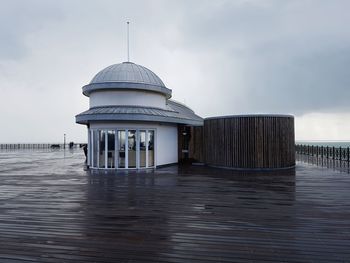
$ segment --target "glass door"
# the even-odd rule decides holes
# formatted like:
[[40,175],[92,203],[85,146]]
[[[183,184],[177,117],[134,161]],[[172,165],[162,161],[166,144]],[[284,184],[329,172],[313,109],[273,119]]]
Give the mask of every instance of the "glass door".
[[98,165],[99,163],[99,168],[105,168],[105,164],[106,158],[105,159],[106,149],[106,140],[105,131],[101,130],[98,131],[99,140],[98,149],[99,155]]
[[89,154],[92,167],[97,168],[108,168],[112,169],[119,168],[149,168],[155,166],[155,130],[143,129],[103,130],[97,129],[95,130],[91,130],[90,139],[91,155]]
[[144,130],[140,130],[139,133],[139,167],[141,168],[145,168],[146,166],[146,158],[147,150],[146,152],[147,147],[146,142],[146,131]]
[[118,163],[118,168],[126,168],[125,163],[126,165],[126,159],[125,161],[126,153],[125,149],[126,145],[125,130],[119,130],[117,131],[118,139]]
[[136,130],[129,130],[128,133],[128,168],[137,168],[137,155]]
[[92,167],[98,167],[98,132],[96,130],[92,130],[92,151],[92,157],[91,159]]
[[155,164],[154,159],[154,130],[149,130],[147,131],[148,135],[147,137],[148,147],[148,163],[147,167],[154,167]]
[[107,154],[107,168],[115,168],[115,132],[114,130],[108,130],[107,133],[107,140],[108,144],[107,145],[108,149]]

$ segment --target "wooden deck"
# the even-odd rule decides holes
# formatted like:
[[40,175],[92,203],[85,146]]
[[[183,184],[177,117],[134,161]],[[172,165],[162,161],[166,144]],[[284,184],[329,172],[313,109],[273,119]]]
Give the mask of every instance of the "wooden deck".
[[285,262],[350,262],[350,174],[300,163],[295,171],[257,174],[227,171],[196,166],[188,167],[170,167],[159,169],[154,172],[136,172],[112,174],[106,173],[89,173],[83,170],[83,153],[68,152],[64,155],[62,151],[46,153],[23,151],[19,152],[0,152],[0,262]]

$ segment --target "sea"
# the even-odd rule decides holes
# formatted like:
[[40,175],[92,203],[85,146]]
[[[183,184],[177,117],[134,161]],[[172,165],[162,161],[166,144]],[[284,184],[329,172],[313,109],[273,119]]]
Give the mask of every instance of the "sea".
[[312,140],[307,141],[301,140],[296,140],[296,144],[303,145],[323,146],[327,147],[341,147],[343,148],[350,147],[350,141],[330,141]]

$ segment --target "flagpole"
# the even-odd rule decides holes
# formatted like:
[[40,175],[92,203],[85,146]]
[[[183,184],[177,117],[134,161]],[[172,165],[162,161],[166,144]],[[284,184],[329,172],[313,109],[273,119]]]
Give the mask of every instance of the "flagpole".
[[129,23],[131,22],[127,21],[127,61],[130,62],[129,47]]

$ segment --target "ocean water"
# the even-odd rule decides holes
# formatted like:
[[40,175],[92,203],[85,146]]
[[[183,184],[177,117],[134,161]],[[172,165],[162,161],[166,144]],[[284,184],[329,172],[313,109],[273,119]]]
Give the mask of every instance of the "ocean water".
[[350,141],[300,141],[296,140],[296,144],[319,146],[332,147],[342,147],[347,148],[345,147],[350,147]]

